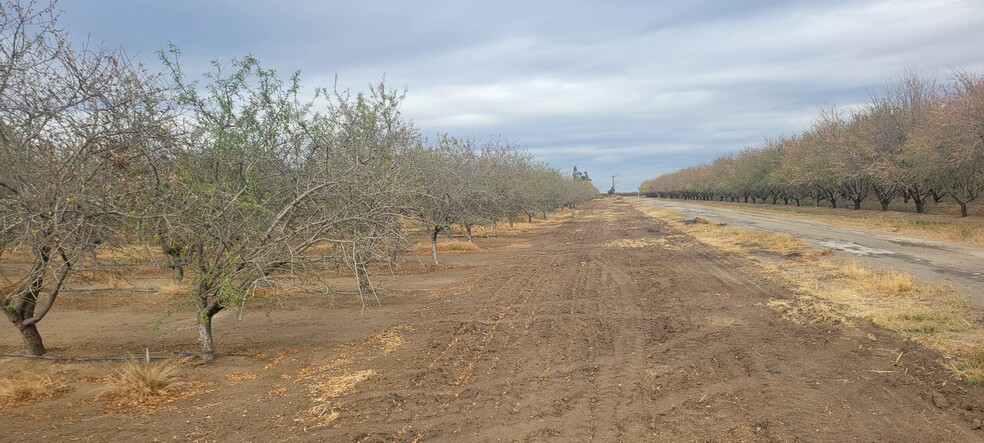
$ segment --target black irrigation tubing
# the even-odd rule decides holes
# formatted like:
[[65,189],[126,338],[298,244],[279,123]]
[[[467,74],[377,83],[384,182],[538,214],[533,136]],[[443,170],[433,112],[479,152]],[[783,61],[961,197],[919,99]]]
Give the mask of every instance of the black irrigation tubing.
[[[82,357],[43,356],[38,356],[25,354],[0,354],[0,357],[7,358],[22,358],[59,361],[89,362],[112,361],[143,360],[147,360],[148,356],[114,357],[94,357],[90,358]],[[175,356],[199,356],[197,354],[186,352],[179,352],[172,356],[150,356],[149,360],[164,360],[172,358]]]
[[137,292],[146,293],[159,292],[159,290],[150,288],[69,288],[60,290],[63,292],[108,292],[112,291],[127,292]]

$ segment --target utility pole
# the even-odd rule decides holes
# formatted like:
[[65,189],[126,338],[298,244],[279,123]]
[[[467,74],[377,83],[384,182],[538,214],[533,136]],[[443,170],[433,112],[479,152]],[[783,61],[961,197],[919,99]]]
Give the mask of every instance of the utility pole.
[[617,174],[614,174],[611,176],[612,180],[612,186],[608,192],[608,194],[613,195],[615,194],[616,190],[616,184]]

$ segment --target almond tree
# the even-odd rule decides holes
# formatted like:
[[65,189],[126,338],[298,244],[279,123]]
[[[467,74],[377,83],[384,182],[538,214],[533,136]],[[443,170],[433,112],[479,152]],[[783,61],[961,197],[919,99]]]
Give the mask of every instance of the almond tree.
[[162,114],[154,81],[123,54],[99,48],[73,48],[58,25],[54,3],[44,6],[7,1],[0,4],[0,199],[0,297],[3,312],[23,336],[28,353],[41,356],[46,351],[37,325],[50,312],[67,278],[82,257],[103,242],[114,239],[116,229],[129,210],[128,205],[154,181],[151,168]]
[[416,166],[416,174],[412,187],[415,194],[412,205],[415,217],[425,230],[430,238],[433,264],[439,264],[437,244],[438,236],[453,223],[459,220],[466,211],[464,198],[468,193],[470,179],[468,172],[476,158],[474,141],[469,139],[461,139],[445,134],[439,137],[436,145],[429,147],[420,145],[407,155],[407,161]]
[[930,114],[939,104],[939,89],[934,79],[924,77],[914,72],[907,72],[886,92],[885,99],[891,105],[896,117],[902,149],[897,159],[900,170],[900,187],[904,197],[913,201],[917,213],[925,213],[925,205],[933,192],[931,166],[922,154],[923,148],[918,142],[910,140],[918,127],[928,120]]
[[868,177],[872,191],[879,202],[882,211],[887,211],[890,203],[899,195],[903,174],[899,161],[904,141],[896,115],[891,106],[881,97],[875,97],[867,107],[853,115],[851,126],[851,130],[848,136],[851,140],[850,144],[860,158],[857,167]]
[[176,104],[180,106],[178,141],[167,166],[168,182],[162,186],[168,197],[160,200],[158,234],[188,247],[193,292],[190,302],[194,307],[199,330],[202,359],[213,360],[215,353],[211,318],[224,309],[243,306],[258,284],[276,284],[271,280],[292,266],[311,246],[327,242],[338,244],[363,289],[371,289],[367,267],[377,246],[383,243],[395,219],[403,215],[393,202],[400,197],[389,173],[401,170],[398,150],[415,139],[412,127],[403,122],[397,109],[402,96],[390,93],[381,85],[353,99],[347,94],[318,90],[315,101],[301,101],[298,73],[285,82],[250,56],[224,64],[213,62],[214,71],[205,75],[202,83],[187,81],[177,61],[178,51],[174,49],[161,57],[173,77]]
[[908,141],[923,161],[922,167],[930,172],[934,182],[943,189],[960,207],[962,218],[968,215],[967,205],[978,198],[984,187],[984,77],[968,72],[957,72],[951,85],[946,89],[941,106],[934,108],[924,123],[916,128],[914,136]]
[[338,184],[333,186],[336,198],[318,200],[328,210],[322,213],[336,219],[334,228],[326,234],[324,240],[335,244],[342,253],[343,261],[356,277],[361,297],[376,296],[370,277],[370,264],[389,259],[398,251],[406,248],[402,222],[411,212],[409,205],[414,195],[412,187],[417,168],[410,154],[421,141],[417,131],[400,113],[403,95],[380,84],[371,87],[368,93],[358,93],[354,97],[348,92],[319,90],[318,96],[328,111],[314,116],[308,126],[308,132],[322,153],[325,174],[337,176]]

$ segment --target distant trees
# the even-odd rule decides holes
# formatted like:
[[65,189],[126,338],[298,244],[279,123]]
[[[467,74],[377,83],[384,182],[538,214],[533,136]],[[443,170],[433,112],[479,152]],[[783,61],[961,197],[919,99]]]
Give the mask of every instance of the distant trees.
[[867,105],[851,112],[833,107],[822,108],[811,126],[800,135],[768,141],[761,145],[717,158],[710,163],[684,169],[645,181],[639,190],[648,195],[678,198],[755,202],[768,198],[774,205],[779,199],[799,205],[803,198],[812,198],[817,205],[824,201],[833,208],[844,198],[857,210],[869,198],[876,199],[884,211],[898,197],[912,203],[916,212],[924,212],[927,201],[949,198],[959,206],[963,217],[967,215],[967,203],[978,199],[984,185],[984,78],[973,73],[956,71],[943,86],[931,79],[908,71],[880,94],[874,94]]
[[444,134],[431,146],[421,144],[409,154],[409,163],[416,167],[415,181],[409,185],[413,196],[412,213],[430,237],[433,264],[438,264],[438,237],[454,223],[463,227],[471,241],[473,225],[491,223],[494,236],[499,220],[511,220],[522,213],[531,222],[535,214],[542,213],[545,217],[547,212],[565,206],[572,206],[597,197],[598,192],[585,175],[578,179],[566,177],[558,170],[536,161],[529,155],[498,139],[484,141],[458,138]]

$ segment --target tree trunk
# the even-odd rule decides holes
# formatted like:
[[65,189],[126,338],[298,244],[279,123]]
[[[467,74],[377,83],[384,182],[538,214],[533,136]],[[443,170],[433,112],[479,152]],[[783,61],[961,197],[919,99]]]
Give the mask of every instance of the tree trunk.
[[862,200],[858,199],[859,200],[853,200],[854,204],[854,208],[852,209],[859,210],[861,209],[861,206]]
[[512,217],[510,217],[508,223],[510,228],[514,227],[514,222]]
[[434,266],[439,264],[438,258],[437,239],[440,232],[442,228],[436,228],[432,231],[431,240],[432,258]]
[[18,326],[27,350],[28,354],[38,356],[45,354],[46,350],[44,346],[42,338],[37,328],[37,323],[24,327]]
[[473,244],[472,228],[471,224],[465,224],[465,228],[468,242]]
[[214,344],[212,330],[212,315],[205,313],[200,313],[199,318],[198,326],[200,338],[201,358],[205,361],[209,362],[214,360],[215,356]]
[[545,221],[547,218],[547,211],[542,211],[542,216]]
[[882,200],[881,202],[880,200],[881,210],[882,212],[888,211],[888,209],[890,201],[886,201]]
[[370,283],[368,270],[366,264],[362,263],[355,264],[355,267],[360,295],[364,297],[372,293],[371,283]]
[[802,206],[801,205],[801,199],[799,198],[794,198],[795,204],[798,207]]
[[528,219],[528,223],[532,223],[533,215],[532,213],[527,213]]
[[492,236],[493,238],[497,238],[497,221],[493,221],[491,226]]
[[184,270],[183,266],[175,264],[171,265],[173,273],[172,277],[174,285],[178,285],[183,282],[184,274]]
[[451,229],[450,225],[448,225],[445,232],[446,235],[449,240],[453,240],[453,233]]
[[962,201],[957,200],[960,207],[961,213],[961,217],[967,217],[968,215],[967,203]]
[[915,204],[917,213],[924,213],[925,209],[925,200],[922,198],[913,196],[912,200]]

